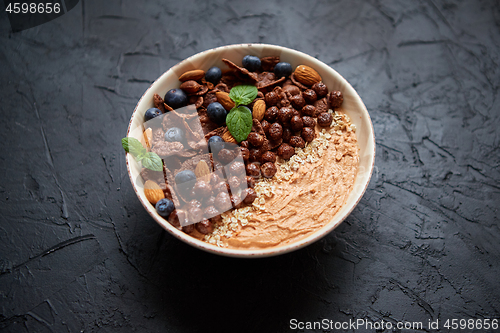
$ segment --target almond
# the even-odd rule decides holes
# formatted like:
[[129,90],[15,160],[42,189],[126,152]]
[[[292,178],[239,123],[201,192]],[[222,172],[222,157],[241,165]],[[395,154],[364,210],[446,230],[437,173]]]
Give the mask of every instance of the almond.
[[145,148],[146,148],[149,152],[152,146],[152,137],[153,137],[151,128],[147,128],[143,133],[143,136],[142,136],[140,141],[144,147]]
[[154,205],[160,200],[164,198],[164,193],[158,184],[153,181],[149,180],[147,180],[144,185],[144,192],[146,197],[150,203]]
[[193,94],[199,91],[202,86],[195,81],[193,80],[189,80],[184,82],[180,85],[180,88],[188,94]]
[[253,106],[253,110],[252,115],[253,113],[253,118],[258,120],[261,121],[263,120],[266,109],[266,104],[264,100],[260,99],[255,102]]
[[229,131],[229,130],[226,129],[223,133],[221,137],[226,142],[237,144],[237,142],[236,140]]
[[217,99],[220,104],[228,111],[235,107],[235,105],[234,101],[231,100],[228,93],[220,91],[217,91],[216,94]]
[[201,79],[204,77],[205,73],[203,70],[193,70],[186,72],[179,77],[179,80],[182,82],[190,80],[194,80],[196,81]]
[[173,108],[171,107],[166,103],[164,103],[165,110],[168,111],[173,111]]
[[308,66],[304,65],[300,65],[295,69],[294,74],[294,76],[296,80],[305,85],[310,86],[317,82],[321,81],[322,79],[320,75],[312,68]]
[[197,165],[194,172],[195,172],[195,174],[198,179],[202,179],[206,181],[209,181],[211,172],[209,167],[205,160],[200,160]]

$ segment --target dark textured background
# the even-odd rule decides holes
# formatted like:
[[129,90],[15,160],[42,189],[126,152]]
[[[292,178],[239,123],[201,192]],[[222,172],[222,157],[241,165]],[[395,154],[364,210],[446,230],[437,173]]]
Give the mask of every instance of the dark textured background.
[[[339,322],[351,319],[427,321],[460,318],[500,318],[500,231],[498,225],[500,194],[499,108],[500,58],[500,3],[496,1],[286,1],[183,1],[81,0],[76,8],[56,20],[20,33],[11,33],[5,12],[0,13],[0,312],[0,330],[8,332],[200,332],[221,331],[287,332],[290,318],[306,321],[328,318]],[[355,210],[339,228],[313,245],[291,254],[266,259],[244,260],[214,256],[185,245],[162,230],[145,211],[133,192],[126,170],[124,153],[120,145],[136,102],[156,77],[184,58],[215,46],[243,42],[262,42],[294,48],[314,56],[333,67],[357,89],[372,116],[377,144],[375,170],[368,190]]]

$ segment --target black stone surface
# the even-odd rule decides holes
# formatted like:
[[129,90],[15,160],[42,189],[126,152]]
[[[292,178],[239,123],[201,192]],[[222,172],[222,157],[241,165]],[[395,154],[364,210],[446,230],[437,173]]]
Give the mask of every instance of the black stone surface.
[[[356,319],[422,322],[426,332],[428,321],[440,320],[440,332],[446,319],[500,319],[500,233],[499,226],[500,178],[499,121],[500,5],[498,1],[296,1],[180,1],[82,0],[73,10],[52,22],[13,34],[3,7],[0,16],[0,318],[0,330],[12,332],[289,332],[290,320],[347,322]],[[311,54],[337,70],[357,89],[372,116],[377,142],[376,166],[369,188],[357,208],[338,229],[313,245],[293,253],[267,259],[245,260],[214,256],[187,246],[164,232],[144,210],[130,185],[120,140],[125,135],[130,116],[140,96],[159,75],[184,58],[212,47],[243,42],[262,42],[289,47]],[[350,328],[345,332],[365,332]]]

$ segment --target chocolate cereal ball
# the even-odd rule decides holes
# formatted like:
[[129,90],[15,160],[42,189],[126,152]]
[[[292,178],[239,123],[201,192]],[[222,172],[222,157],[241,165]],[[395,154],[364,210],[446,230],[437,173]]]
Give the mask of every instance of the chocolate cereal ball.
[[303,138],[299,136],[292,136],[289,143],[290,143],[291,146],[299,148],[304,148],[305,146],[305,142]]
[[320,99],[315,102],[314,105],[316,107],[316,111],[315,115],[317,116],[321,113],[323,112],[327,112],[329,108],[327,99],[326,97],[321,99]]
[[241,154],[244,161],[247,162],[249,160],[249,156],[250,154],[249,149],[244,147],[240,147]]
[[215,193],[224,192],[228,192],[230,190],[229,185],[226,181],[220,181],[219,183],[214,186],[214,195]]
[[301,94],[296,94],[298,95],[291,96],[289,99],[291,103],[292,106],[296,109],[301,109],[306,103],[305,99],[304,98]]
[[279,97],[277,93],[273,91],[272,91],[265,94],[265,99],[266,105],[271,106],[276,105],[279,99]]
[[239,161],[236,161],[232,163],[229,169],[229,172],[233,175],[240,176],[238,175],[243,175],[245,171],[245,164]]
[[257,148],[253,148],[250,150],[250,154],[249,161],[252,162],[260,162],[261,158],[261,156],[262,152],[258,149]]
[[298,131],[302,130],[302,129],[304,125],[301,117],[299,116],[293,116],[290,123],[291,125],[291,129],[294,131]]
[[277,170],[277,169],[274,163],[270,162],[265,162],[261,167],[261,172],[264,178],[271,178],[276,174]]
[[343,102],[343,96],[342,92],[338,91],[332,91],[328,96],[328,103],[329,103],[331,108],[337,108],[341,106]]
[[307,104],[313,104],[317,99],[317,95],[315,91],[311,89],[308,89],[303,92],[303,97]]
[[210,176],[210,184],[213,186],[217,185],[220,181],[220,178],[218,174],[216,173],[211,173]]
[[283,124],[288,123],[291,119],[293,115],[292,109],[288,107],[281,107],[283,108],[279,109],[278,116],[278,120]]
[[224,212],[230,209],[231,209],[232,205],[231,200],[229,194],[224,192],[220,192],[216,197],[215,202],[215,206],[219,212]]
[[234,159],[234,155],[232,151],[224,148],[220,150],[217,156],[220,162],[224,164],[226,164],[230,162]]
[[186,223],[188,219],[187,214],[188,213],[184,210],[179,209],[178,211],[177,209],[177,217],[179,221],[179,223]]
[[333,117],[331,113],[325,112],[323,112],[319,114],[317,120],[318,121],[318,125],[322,127],[326,127],[330,126],[333,120]]
[[228,183],[233,190],[238,189],[241,184],[240,178],[237,176],[233,176],[228,179]]
[[202,203],[200,201],[196,200],[191,200],[187,205],[186,207],[189,209],[189,208],[194,207],[200,208],[202,205]]
[[250,132],[247,138],[247,139],[250,143],[252,145],[255,147],[261,147],[264,142],[264,137],[261,135],[255,132]]
[[295,151],[293,147],[286,143],[284,143],[280,145],[277,152],[280,157],[286,160],[293,156],[295,153]]
[[188,218],[189,222],[194,223],[198,222],[202,220],[203,212],[200,207],[192,207],[188,209]]
[[268,151],[263,154],[261,159],[262,161],[262,163],[271,162],[273,163],[276,162],[276,154],[274,152]]
[[248,176],[257,177],[260,175],[260,169],[259,164],[255,163],[249,163],[246,167],[246,172]]
[[248,188],[254,188],[255,186],[255,178],[251,176],[246,176],[246,180]]
[[206,234],[205,235],[210,233],[213,232],[214,228],[213,224],[210,220],[206,219],[203,219],[203,220],[195,224],[195,226],[196,230],[202,234]]
[[198,197],[204,197],[202,198],[208,197],[210,196],[212,192],[212,188],[210,184],[207,182],[203,180],[198,180],[195,185],[194,188],[195,196]]
[[239,195],[233,194],[231,197],[231,201],[233,208],[237,209],[240,208],[241,208],[242,204],[243,201]]
[[219,215],[219,211],[216,209],[214,205],[211,205],[206,208],[205,207],[204,212],[203,210],[204,216],[210,217]]
[[316,112],[316,107],[312,105],[305,105],[302,109],[302,114],[308,116],[314,116]]
[[183,214],[181,218],[185,219],[185,211],[174,209],[168,217],[168,222],[178,229],[180,228],[180,216],[178,215]]
[[267,109],[264,114],[264,118],[269,122],[274,122],[278,114],[279,110],[276,106],[272,106]]
[[316,124],[316,120],[312,117],[308,116],[303,116],[302,119],[304,127],[306,127],[315,128]]
[[283,130],[282,125],[276,122],[271,125],[269,131],[269,135],[272,140],[278,140],[282,138],[283,132]]
[[242,190],[241,198],[242,198],[244,203],[247,204],[252,204],[257,197],[257,194],[253,188],[248,188],[243,191]]
[[314,140],[315,136],[315,132],[313,128],[309,127],[304,127],[301,132],[301,136],[304,140],[306,142],[310,142]]
[[326,85],[322,82],[321,81],[316,83],[312,86],[312,88],[316,93],[319,98],[325,97],[328,93],[328,89]]

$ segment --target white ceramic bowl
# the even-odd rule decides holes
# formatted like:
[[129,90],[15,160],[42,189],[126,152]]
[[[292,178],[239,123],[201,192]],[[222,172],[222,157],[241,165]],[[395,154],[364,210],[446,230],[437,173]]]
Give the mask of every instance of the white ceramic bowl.
[[329,90],[340,90],[345,98],[342,107],[355,125],[359,148],[359,169],[353,189],[343,207],[334,215],[329,223],[308,236],[291,244],[263,249],[234,249],[222,248],[199,240],[175,228],[167,221],[157,214],[156,210],[147,200],[142,186],[137,186],[136,181],[141,181],[139,174],[141,167],[130,154],[126,155],[127,168],[132,184],[137,195],[142,204],[155,221],[171,234],[181,240],[193,246],[209,252],[221,255],[236,257],[263,257],[281,254],[296,250],[312,243],[325,236],[334,229],[351,213],[362,197],[369,183],[374,164],[375,148],[375,141],[373,128],[369,114],[361,99],[349,83],[337,72],[322,62],[304,53],[287,48],[273,45],[261,44],[235,44],[211,49],[192,56],[174,66],[164,73],[148,88],[139,101],[132,115],[128,129],[127,135],[140,139],[142,125],[145,111],[153,106],[153,95],[156,93],[162,96],[170,89],[179,87],[180,83],[178,77],[183,73],[189,70],[198,69],[208,70],[211,66],[218,66],[223,69],[228,67],[220,60],[225,58],[241,65],[242,58],[249,54],[260,57],[269,56],[280,56],[281,61],[289,62],[293,68],[299,65],[307,65],[315,69],[321,76]]

